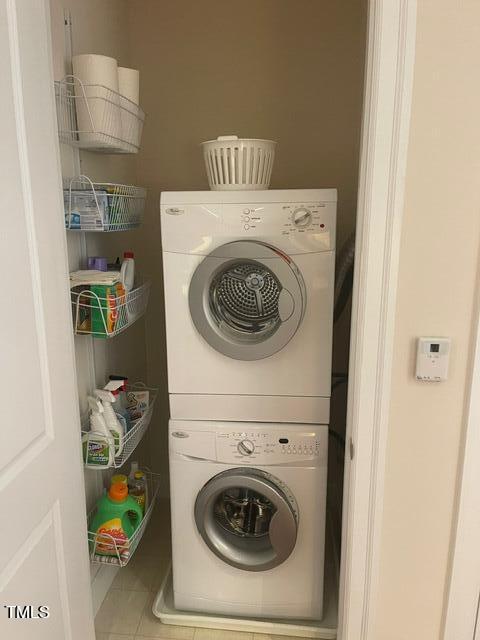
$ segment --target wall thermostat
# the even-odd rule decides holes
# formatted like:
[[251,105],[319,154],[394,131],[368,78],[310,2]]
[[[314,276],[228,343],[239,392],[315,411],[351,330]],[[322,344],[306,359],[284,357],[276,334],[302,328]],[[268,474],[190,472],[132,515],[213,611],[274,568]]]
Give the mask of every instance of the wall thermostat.
[[416,380],[436,382],[446,380],[448,375],[448,367],[451,341],[450,338],[430,337],[419,337],[417,345],[416,374]]

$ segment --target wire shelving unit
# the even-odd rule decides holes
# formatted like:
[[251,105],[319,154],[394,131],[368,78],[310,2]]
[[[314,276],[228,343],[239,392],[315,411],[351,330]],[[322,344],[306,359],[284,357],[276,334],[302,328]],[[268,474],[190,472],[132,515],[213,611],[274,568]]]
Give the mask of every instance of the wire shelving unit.
[[86,150],[107,153],[135,153],[139,151],[145,114],[139,106],[122,95],[103,85],[85,84],[77,77],[70,75],[55,83],[58,131],[60,142]]
[[74,333],[78,335],[91,335],[97,338],[111,338],[117,336],[129,327],[145,313],[148,303],[150,288],[150,284],[148,280],[138,284],[134,289],[122,295],[118,295],[114,284],[110,287],[103,286],[104,291],[108,289],[107,295],[100,295],[86,285],[77,286],[71,289],[71,299],[73,318]]
[[98,531],[91,531],[90,527],[96,512],[96,506],[88,515],[88,538],[90,557],[91,563],[115,565],[121,567],[125,567],[131,559],[139,544],[144,534],[153,512],[160,485],[160,476],[147,470],[146,472],[148,491],[148,504],[144,515],[138,527],[130,538],[126,540],[119,539],[99,529]]
[[93,182],[88,176],[82,175],[68,180],[64,188],[64,199],[65,225],[68,230],[75,231],[106,232],[127,231],[138,227],[142,224],[146,195],[146,189],[137,186],[112,183]]
[[[88,456],[91,434],[92,444],[98,443],[98,435],[85,428],[82,431],[83,459],[85,467],[102,471],[106,469],[113,468],[117,469],[123,466],[130,457],[146,433],[152,417],[154,405],[158,392],[158,388],[148,387],[142,383],[138,382],[127,387],[127,391],[149,391],[149,405],[145,412],[141,417],[134,421],[133,425],[125,435],[122,442],[123,445],[121,453],[114,458],[110,465],[107,461],[105,465],[88,463]],[[85,441],[83,439],[86,435]]]

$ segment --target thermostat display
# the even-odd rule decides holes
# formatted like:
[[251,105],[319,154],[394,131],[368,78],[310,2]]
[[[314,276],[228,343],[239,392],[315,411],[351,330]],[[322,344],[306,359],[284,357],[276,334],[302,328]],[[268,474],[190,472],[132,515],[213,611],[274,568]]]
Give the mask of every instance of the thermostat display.
[[450,348],[451,342],[450,338],[440,338],[418,337],[416,367],[416,379],[423,381],[431,381],[435,382],[447,380]]

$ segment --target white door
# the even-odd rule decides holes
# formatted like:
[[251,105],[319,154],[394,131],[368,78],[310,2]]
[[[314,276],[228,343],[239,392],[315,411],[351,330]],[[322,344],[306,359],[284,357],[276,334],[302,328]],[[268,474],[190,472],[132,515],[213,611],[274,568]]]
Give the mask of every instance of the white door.
[[79,437],[78,403],[75,380],[71,313],[68,300],[67,264],[60,173],[58,159],[51,62],[48,5],[44,0],[0,0],[0,61],[2,85],[0,107],[0,201],[1,205],[0,256],[3,290],[0,318],[1,387],[3,398],[0,444],[0,637],[10,640],[93,640],[94,634],[90,590],[84,495]]

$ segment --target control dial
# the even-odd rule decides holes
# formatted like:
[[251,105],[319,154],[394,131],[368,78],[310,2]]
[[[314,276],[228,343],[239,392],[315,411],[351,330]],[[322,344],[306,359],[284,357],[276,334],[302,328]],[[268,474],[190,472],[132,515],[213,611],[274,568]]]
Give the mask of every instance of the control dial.
[[245,455],[243,456],[248,456],[254,453],[255,449],[255,446],[253,442],[249,440],[243,440],[238,443],[237,448],[240,454]]
[[292,216],[292,220],[295,226],[300,228],[307,227],[311,223],[312,219],[312,214],[310,210],[304,207],[300,207],[294,211]]

